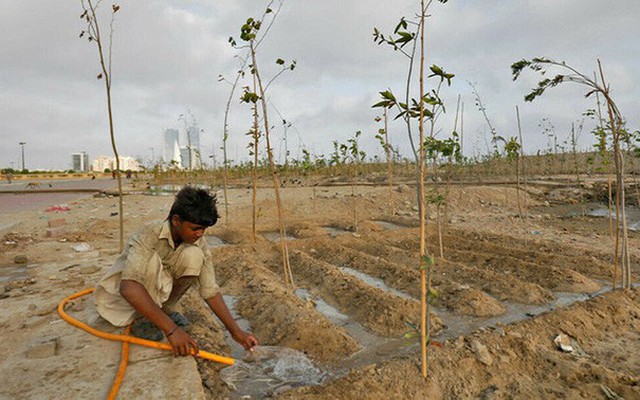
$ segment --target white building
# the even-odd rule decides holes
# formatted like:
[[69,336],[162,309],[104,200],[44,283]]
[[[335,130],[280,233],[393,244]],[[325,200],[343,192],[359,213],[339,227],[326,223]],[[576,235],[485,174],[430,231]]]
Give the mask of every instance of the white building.
[[99,172],[103,172],[108,169],[111,170],[112,168],[112,162],[113,158],[106,156],[97,156],[94,160],[92,166],[92,171]]
[[[142,169],[139,162],[134,158],[125,156],[121,156],[119,157],[120,169],[121,171],[125,171],[129,170],[134,171],[139,171]],[[113,161],[114,169],[115,167],[115,159],[114,157]]]
[[[94,159],[93,166],[93,171],[102,172],[106,169],[114,170],[116,167],[115,157],[99,156]],[[139,171],[142,169],[139,162],[135,158],[126,156],[119,156],[119,166],[121,171],[125,171],[129,170],[134,171]]]
[[89,170],[89,167],[88,156],[86,152],[81,152],[77,153],[72,153],[72,168],[74,171],[81,172],[85,172]]

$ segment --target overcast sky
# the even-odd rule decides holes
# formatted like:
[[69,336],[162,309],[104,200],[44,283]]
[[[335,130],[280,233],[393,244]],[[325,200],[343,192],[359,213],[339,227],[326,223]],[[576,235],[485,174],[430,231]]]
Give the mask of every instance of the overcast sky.
[[[618,105],[632,130],[640,128],[640,41],[640,1],[636,0],[453,0],[432,5],[426,29],[426,65],[436,64],[456,75],[451,86],[441,91],[448,110],[438,121],[438,137],[445,138],[452,131],[458,94],[464,104],[464,151],[467,156],[486,154],[489,130],[475,104],[470,82],[477,88],[490,119],[500,135],[507,137],[517,134],[515,106],[520,106],[525,149],[529,154],[549,146],[540,124],[545,117],[553,126],[560,143],[568,138],[572,122],[581,121],[583,111],[595,107],[595,99],[584,99],[585,88],[567,82],[530,104],[522,98],[540,77],[528,71],[516,82],[511,81],[510,64],[522,58],[545,56],[564,61],[589,75],[595,71],[599,57]],[[370,106],[379,100],[379,91],[389,89],[401,94],[406,76],[406,59],[390,48],[373,43],[373,27],[390,33],[402,16],[413,18],[420,5],[417,0],[287,0],[259,51],[258,60],[265,81],[273,75],[276,58],[298,61],[296,69],[277,78],[268,90],[274,150],[282,158],[284,149],[282,118],[292,124],[285,132],[291,157],[300,157],[302,147],[315,155],[330,155],[333,141],[343,142],[362,130],[360,143],[369,156],[382,153],[374,136],[380,125],[373,120],[381,111]],[[214,153],[220,161],[224,111],[231,85],[217,81],[220,74],[232,81],[243,52],[228,45],[229,35],[238,39],[240,27],[248,16],[259,17],[268,2],[258,0],[128,1],[121,1],[114,25],[112,87],[116,140],[120,155],[149,159],[162,157],[162,133],[168,128],[185,129],[178,117],[188,109],[203,130],[201,141],[204,156]],[[69,169],[73,152],[86,151],[90,158],[111,154],[104,82],[95,78],[100,71],[96,47],[77,36],[84,28],[80,0],[0,0],[0,168],[21,165],[20,142],[25,142],[26,168]],[[229,157],[235,160],[247,160],[246,133],[251,125],[247,104],[239,104],[240,90],[231,101]],[[390,123],[391,141],[407,157],[411,157],[406,132],[400,120]],[[581,150],[591,147],[593,122],[586,121],[579,142]],[[108,31],[108,14],[101,21],[103,34]],[[100,7],[108,12],[112,3],[104,1]],[[249,75],[242,84],[250,84]]]

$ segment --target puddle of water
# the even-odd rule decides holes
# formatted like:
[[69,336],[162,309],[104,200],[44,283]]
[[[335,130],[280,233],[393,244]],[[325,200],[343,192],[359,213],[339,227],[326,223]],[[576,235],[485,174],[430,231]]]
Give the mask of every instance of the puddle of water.
[[208,246],[213,248],[217,247],[221,247],[228,246],[228,244],[218,237],[216,236],[208,235],[204,237]]
[[295,293],[298,297],[306,301],[311,301],[315,306],[316,310],[324,315],[335,325],[339,326],[343,326],[349,322],[349,317],[327,303],[321,298],[311,295],[306,289],[302,288],[296,288]]
[[[275,242],[280,241],[280,233],[278,232],[266,232],[262,234],[264,238],[268,240],[268,241]],[[287,234],[286,236],[285,234],[285,240],[289,241],[294,240],[296,240],[296,238]]]
[[[182,190],[183,185],[167,184],[162,185],[150,185],[147,193],[145,194],[156,196],[172,196],[176,194],[181,188]],[[211,189],[210,185],[198,184],[191,186],[207,190]]]
[[166,184],[168,185],[151,185],[147,194],[155,196],[172,196],[176,193],[181,189],[181,185],[172,185]]
[[26,265],[10,265],[6,266],[0,266],[0,283],[5,283],[22,280],[28,279],[28,271]]
[[348,359],[343,361],[340,369],[332,372],[332,376],[337,377],[344,375],[351,369],[360,367],[375,362],[379,361],[380,357],[396,355],[405,349],[415,344],[415,339],[393,338],[387,338],[373,334],[357,322],[353,321],[349,317],[327,303],[322,298],[311,295],[305,288],[297,288],[295,294],[304,300],[311,300],[315,305],[317,310],[328,318],[334,325],[342,327],[346,331],[348,335],[355,339],[362,348]]
[[350,233],[352,232],[338,228],[330,226],[326,226],[324,227],[323,227],[328,233],[330,236],[334,237],[345,234]]
[[396,224],[386,221],[378,220],[374,222],[386,230],[395,230],[402,229],[406,228],[406,227]]
[[352,269],[348,267],[339,267],[340,271],[344,272],[355,277],[359,279],[370,286],[380,289],[384,291],[392,294],[399,297],[411,300],[414,299],[409,295],[400,291],[390,287],[380,279],[371,276],[356,270]]
[[[236,296],[227,295],[223,295],[223,298],[232,316],[238,325],[242,330],[251,331],[249,321],[243,318],[236,312],[235,307],[237,300]],[[225,340],[227,344],[231,347],[231,356],[236,359],[240,359],[245,356],[246,350],[232,338],[228,331],[225,330]]]
[[[552,208],[542,209],[538,211],[547,212],[565,217],[576,217],[584,215],[591,217],[604,218],[609,218],[609,209],[600,203],[586,203],[582,205],[572,205],[563,204],[550,207]],[[626,208],[626,213],[628,229],[634,231],[640,231],[640,209],[631,206]],[[616,219],[616,214],[615,209],[611,209],[611,219]]]
[[479,317],[464,316],[451,313],[446,310],[436,308],[436,312],[448,327],[437,336],[441,339],[449,339],[467,335],[479,329],[484,328],[494,327],[498,324],[512,324],[540,314],[560,308],[569,306],[575,303],[584,301],[612,290],[610,286],[603,286],[603,288],[597,292],[593,293],[577,293],[557,292],[553,293],[556,299],[552,302],[545,305],[533,305],[514,303],[503,303],[506,309],[505,313],[501,315],[487,318]]
[[[629,230],[636,231],[640,231],[640,214],[638,209],[634,208],[626,208],[627,226]],[[608,208],[593,208],[595,209],[590,209],[587,213],[588,216],[609,218],[609,212]],[[611,219],[615,219],[616,215],[615,208],[611,212]]]
[[328,374],[315,367],[311,361],[302,353],[296,350],[284,347],[274,346],[258,346],[254,352],[249,354],[242,360],[237,361],[234,365],[221,370],[220,377],[228,386],[234,390],[233,397],[238,398],[264,398],[298,386],[319,385],[327,378]]

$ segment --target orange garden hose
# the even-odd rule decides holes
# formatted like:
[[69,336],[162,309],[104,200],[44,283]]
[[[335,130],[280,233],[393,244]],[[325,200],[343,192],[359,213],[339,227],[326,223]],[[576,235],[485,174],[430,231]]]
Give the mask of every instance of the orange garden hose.
[[[120,366],[112,388],[109,394],[109,399],[114,399],[125,372],[128,356],[129,344],[131,343],[158,349],[172,351],[172,347],[169,344],[143,339],[128,335],[130,328],[125,329],[125,334],[114,334],[101,331],[91,327],[84,323],[69,316],[64,310],[65,305],[72,300],[84,296],[93,292],[96,288],[90,288],[74,294],[66,298],[59,303],[57,310],[62,319],[75,326],[91,334],[108,340],[119,341],[123,342],[122,354],[122,358]],[[194,355],[201,358],[228,365],[234,365],[235,359],[218,355],[201,350]]]
[[[129,351],[130,343],[128,342],[122,342],[122,352],[121,361],[115,378],[110,391],[107,397],[107,400],[114,400],[116,397],[123,379],[127,367]],[[125,329],[125,335],[129,335],[131,329],[131,325],[128,325]]]

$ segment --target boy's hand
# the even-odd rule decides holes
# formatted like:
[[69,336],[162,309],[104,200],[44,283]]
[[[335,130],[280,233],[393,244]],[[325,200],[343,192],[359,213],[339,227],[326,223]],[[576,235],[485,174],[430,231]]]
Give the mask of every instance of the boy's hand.
[[238,333],[232,335],[233,339],[238,343],[242,345],[247,351],[253,351],[255,347],[259,345],[258,341],[251,333],[240,330]]
[[168,338],[169,343],[172,347],[174,356],[179,356],[194,355],[198,353],[199,349],[196,343],[185,331],[178,327]]

